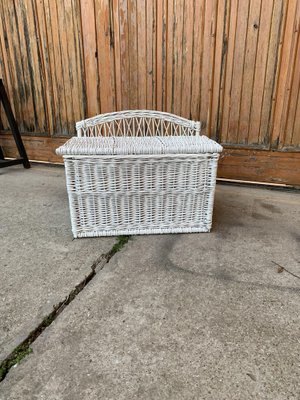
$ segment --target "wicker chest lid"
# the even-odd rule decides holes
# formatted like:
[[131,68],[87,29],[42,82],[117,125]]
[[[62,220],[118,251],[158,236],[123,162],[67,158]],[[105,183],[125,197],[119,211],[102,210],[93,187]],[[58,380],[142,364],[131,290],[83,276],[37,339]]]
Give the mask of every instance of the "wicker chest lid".
[[219,153],[223,150],[222,146],[207,137],[203,135],[201,136],[166,136],[130,137],[73,137],[55,151],[59,155],[67,156],[78,155],[135,155],[158,154],[192,154],[215,153]]

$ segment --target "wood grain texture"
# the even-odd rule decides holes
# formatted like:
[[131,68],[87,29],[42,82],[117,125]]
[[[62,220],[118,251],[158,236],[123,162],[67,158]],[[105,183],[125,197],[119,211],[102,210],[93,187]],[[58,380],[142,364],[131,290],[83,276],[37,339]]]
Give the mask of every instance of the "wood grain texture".
[[144,3],[140,1],[137,1],[137,42],[138,50],[137,48],[138,56],[138,104],[140,109],[146,109],[147,107],[146,97],[147,93],[147,65],[146,61],[147,53],[147,41],[146,18],[146,9]]
[[98,69],[99,81],[100,111],[103,113],[110,112],[116,109],[115,98],[115,80],[114,67],[115,63],[114,58],[114,31],[109,0],[95,0],[95,20],[96,26],[97,48]]
[[173,83],[174,79],[173,70],[173,52],[174,48],[173,44],[174,30],[174,0],[170,0],[167,2],[166,21],[166,59],[165,64],[166,62],[165,86],[166,94],[165,101],[165,105],[164,109],[167,111],[172,112],[173,104]]
[[261,9],[261,0],[253,0],[249,2],[249,11],[247,27],[246,43],[244,59],[244,63],[242,83],[242,88],[240,102],[240,108],[238,132],[239,142],[243,144],[248,143],[248,134],[250,122],[250,116],[252,105],[252,96],[256,61],[257,55],[257,45],[259,33],[259,25]]
[[282,47],[282,57],[279,75],[278,91],[276,98],[276,109],[274,119],[273,142],[277,140],[278,148],[281,149],[300,150],[300,126],[299,119],[300,115],[299,104],[300,66],[299,58],[300,56],[300,2],[291,0],[290,6],[287,10],[287,14]]
[[[55,149],[66,142],[67,138],[63,138],[34,136],[29,136],[23,135],[22,137],[23,141],[29,160],[43,161],[55,163],[57,162],[62,163],[62,158],[55,154]],[[18,155],[16,148],[15,142],[10,134],[0,134],[0,146],[3,146],[5,158],[6,157],[16,158]]]
[[[218,177],[221,178],[247,180],[274,183],[295,185],[300,186],[300,152],[297,153],[261,151],[245,149],[234,149],[226,148],[223,153],[219,162]],[[23,136],[23,139],[29,159],[34,160],[62,163],[62,157],[55,155],[55,149],[65,143],[66,138],[58,138]],[[17,154],[14,142],[10,134],[0,134],[0,146],[4,147],[6,157],[10,157],[14,158]]]
[[222,178],[275,183],[299,186],[300,182],[300,152],[283,152],[261,151],[245,149],[234,149],[226,148],[219,162],[218,177]]
[[129,62],[129,109],[138,109],[138,55],[137,50],[138,46],[137,29],[137,13],[136,0],[127,0],[128,14],[128,35],[129,45],[127,49],[127,55]]
[[[300,149],[300,2],[296,0],[275,0],[271,2],[259,0],[61,0],[1,0],[0,5],[0,73],[4,80],[21,132],[31,134],[25,143],[34,142],[34,135],[50,136],[42,141],[51,147],[50,142],[56,138],[74,135],[75,121],[101,113],[126,109],[159,109],[203,122],[203,132],[236,151],[249,151],[276,150],[284,152],[283,161]],[[7,122],[0,108],[0,130],[8,130]],[[274,152],[267,158],[265,151],[261,159],[277,162]],[[257,180],[265,179],[262,175],[257,168]],[[36,146],[33,155],[38,156],[38,150]],[[42,157],[47,154],[46,150],[41,150]]]
[[215,48],[214,63],[213,86],[212,98],[210,114],[211,114],[210,123],[211,137],[219,142],[220,136],[220,121],[222,118],[222,107],[224,99],[224,73],[225,68],[228,38],[229,22],[229,0],[218,2],[216,25],[216,35]]
[[232,78],[230,94],[230,108],[228,126],[227,143],[234,143],[238,142],[239,130],[239,119],[240,111],[244,69],[246,49],[245,48],[246,43],[248,22],[250,2],[248,1],[240,1],[238,4],[237,15],[234,51],[234,56],[232,72]]
[[81,18],[82,28],[84,33],[83,36],[84,62],[85,74],[87,106],[87,116],[91,117],[100,113],[99,84],[99,79],[97,59],[98,58],[97,49],[96,29],[95,18],[95,9],[94,0],[83,0],[80,2],[81,8]]
[[17,22],[14,4],[11,4],[6,0],[0,3],[0,8],[1,16],[0,21],[2,53],[4,58],[4,62],[6,66],[4,81],[12,107],[12,108],[19,123],[21,131],[27,128],[26,122],[33,119],[33,114],[31,114],[25,123],[23,115],[27,107],[27,101],[22,104],[18,100],[18,95],[26,97],[24,78],[20,57],[20,42],[18,32],[14,27],[17,26]]
[[295,37],[297,33],[295,30],[295,17],[297,14],[297,10],[299,2],[296,0],[290,0],[287,7],[285,9],[285,14],[284,23],[282,29],[282,45],[280,61],[280,68],[276,93],[275,107],[272,137],[273,149],[280,144],[281,148],[283,144],[285,134],[284,127],[287,116],[287,109],[286,105],[288,101],[290,89],[290,81],[292,74],[292,70],[291,65],[293,65],[293,60],[295,52]]
[[227,47],[225,63],[226,67],[225,68],[224,91],[224,100],[222,106],[222,111],[220,124],[221,128],[221,132],[220,139],[223,144],[227,142],[230,111],[230,98],[232,82],[232,74],[234,62],[235,43],[237,23],[237,16],[238,4],[237,0],[233,0],[230,2],[229,15],[229,28],[227,42]]
[[182,92],[182,78],[183,74],[182,69],[182,47],[183,35],[184,13],[184,4],[185,0],[175,0],[174,4],[176,9],[174,13],[174,46],[173,55],[174,59],[173,66],[174,79],[173,90],[173,108],[172,112],[176,114],[180,115],[181,110]]
[[[267,144],[269,145],[268,138],[262,138],[260,141],[260,126],[262,107],[265,84],[268,53],[270,42],[270,30],[272,19],[273,6],[268,3],[269,2],[262,1],[259,26],[259,33],[257,47],[257,53],[254,76],[252,96],[252,105],[250,115],[250,122],[248,134],[248,143],[260,144],[262,139]],[[267,101],[271,102],[271,95]],[[274,73],[272,70],[272,76]]]
[[193,32],[194,10],[194,5],[192,1],[187,1],[185,5],[183,13],[184,23],[183,31],[182,50],[182,87],[181,108],[180,115],[186,118],[190,118],[191,114],[191,97],[192,71],[193,49]]
[[277,84],[279,68],[277,68],[280,57],[280,52],[281,48],[280,44],[281,40],[280,36],[282,24],[282,15],[284,15],[284,2],[281,0],[274,0],[273,11],[270,32],[266,73],[262,105],[260,126],[259,133],[260,134],[259,141],[261,143],[269,144],[270,148],[271,138],[272,121],[274,116],[274,109],[276,89],[275,89]]

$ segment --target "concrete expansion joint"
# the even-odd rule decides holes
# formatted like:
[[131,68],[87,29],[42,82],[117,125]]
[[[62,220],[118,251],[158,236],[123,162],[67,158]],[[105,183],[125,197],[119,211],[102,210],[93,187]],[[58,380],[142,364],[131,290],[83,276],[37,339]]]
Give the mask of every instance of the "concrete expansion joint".
[[122,249],[129,240],[131,236],[119,236],[116,243],[114,245],[107,253],[101,255],[95,260],[91,266],[91,271],[80,283],[75,286],[65,298],[64,300],[53,306],[53,311],[45,317],[42,321],[34,330],[30,332],[28,336],[0,363],[0,382],[4,380],[11,368],[16,365],[29,354],[33,352],[31,345],[44,331],[45,329],[49,327],[62,312],[77,296],[88,284],[104,267],[111,259],[114,255]]

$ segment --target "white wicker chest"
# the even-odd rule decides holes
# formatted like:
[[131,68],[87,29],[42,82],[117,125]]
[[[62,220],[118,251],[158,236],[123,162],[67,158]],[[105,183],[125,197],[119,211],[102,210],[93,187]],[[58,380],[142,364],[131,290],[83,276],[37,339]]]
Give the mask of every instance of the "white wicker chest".
[[208,232],[211,228],[214,196],[218,158],[223,147],[205,136],[200,136],[200,124],[168,113],[140,110],[105,114],[77,123],[78,137],[73,137],[57,150],[57,154],[64,156],[73,237],[82,237],[189,232]]

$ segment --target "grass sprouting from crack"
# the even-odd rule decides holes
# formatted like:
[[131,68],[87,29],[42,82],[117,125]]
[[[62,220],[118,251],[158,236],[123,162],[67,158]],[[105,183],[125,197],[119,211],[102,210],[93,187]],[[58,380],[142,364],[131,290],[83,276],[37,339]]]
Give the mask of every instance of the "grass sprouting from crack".
[[13,366],[18,364],[22,359],[32,352],[32,349],[28,346],[26,344],[22,343],[22,344],[15,348],[13,352],[1,363],[0,370],[0,382],[4,379],[8,372]]
[[0,364],[0,382],[3,381],[11,368],[19,363],[23,359],[33,351],[30,346],[45,329],[52,324],[52,323],[65,308],[69,304],[75,299],[75,298],[94,277],[96,274],[96,268],[100,261],[104,259],[108,263],[111,258],[124,247],[129,240],[131,236],[119,236],[116,242],[109,252],[103,255],[96,260],[91,267],[91,272],[77,285],[75,287],[63,301],[53,307],[53,311],[45,317],[41,323],[29,334],[27,338],[10,353]]
[[115,244],[109,252],[108,255],[108,259],[109,259],[124,247],[128,242],[130,238],[130,236],[123,235],[125,236],[118,236],[117,239],[117,243],[115,243]]

